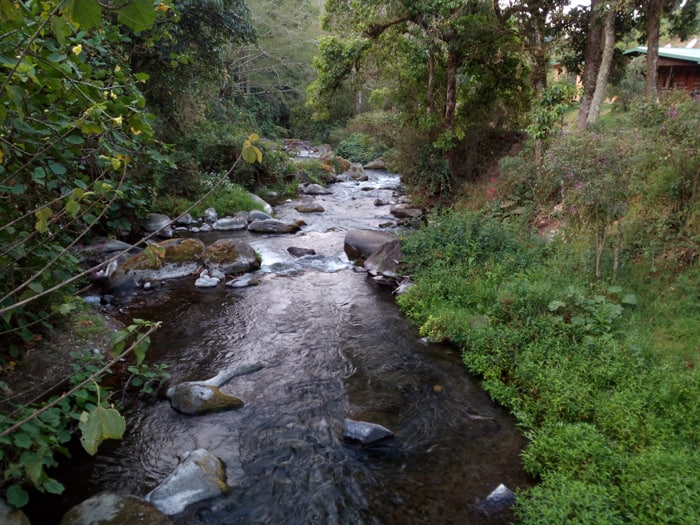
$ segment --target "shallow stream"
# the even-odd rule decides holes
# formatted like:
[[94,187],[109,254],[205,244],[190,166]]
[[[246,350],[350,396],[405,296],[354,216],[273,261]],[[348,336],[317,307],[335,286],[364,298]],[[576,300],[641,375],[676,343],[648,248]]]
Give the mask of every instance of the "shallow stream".
[[[45,502],[44,512],[55,516],[99,490],[112,490],[144,496],[174,469],[183,452],[206,447],[225,462],[231,491],[227,496],[193,505],[172,521],[177,525],[262,524],[441,524],[508,523],[509,513],[485,516],[478,503],[502,482],[513,490],[529,486],[530,481],[522,471],[518,455],[524,443],[510,416],[490,401],[475,379],[469,376],[456,351],[448,346],[424,344],[396,306],[391,291],[376,285],[364,272],[353,269],[342,250],[346,230],[375,227],[392,220],[388,205],[376,206],[375,199],[392,200],[400,181],[396,175],[370,171],[367,183],[347,182],[332,185],[333,194],[315,197],[326,212],[301,215],[290,202],[274,208],[276,217],[288,220],[303,218],[307,224],[298,235],[234,234],[246,237],[263,257],[263,275],[259,287],[195,289],[192,278],[170,283],[155,291],[142,292],[129,303],[126,316],[163,321],[163,327],[154,336],[148,360],[168,363],[173,382],[207,379],[223,369],[256,362],[264,364],[262,371],[233,379],[221,389],[245,400],[240,410],[192,417],[175,413],[165,399],[152,404],[143,403],[126,409],[127,434],[123,440],[104,443],[94,459],[80,453],[57,477],[68,486],[65,496]],[[345,417],[382,424],[396,433],[396,439],[372,450],[344,444],[341,434]],[[315,249],[317,256],[295,259],[286,251],[289,246]],[[35,525],[58,523],[58,519],[47,518]]]

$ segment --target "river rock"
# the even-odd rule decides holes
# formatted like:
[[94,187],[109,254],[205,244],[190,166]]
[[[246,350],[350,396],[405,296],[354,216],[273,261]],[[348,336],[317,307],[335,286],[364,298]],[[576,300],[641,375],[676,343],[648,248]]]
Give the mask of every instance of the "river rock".
[[292,223],[288,223],[275,219],[268,219],[264,220],[255,220],[248,225],[248,230],[252,232],[261,233],[295,233],[306,223],[302,220],[297,220]]
[[516,497],[515,493],[503,484],[499,484],[497,488],[492,491],[481,503],[479,507],[482,513],[488,516],[494,514],[501,512],[508,509],[515,503]]
[[243,288],[252,286],[256,286],[260,283],[260,279],[257,275],[253,274],[246,274],[241,276],[226,283],[226,287],[237,288]]
[[167,215],[156,213],[148,213],[143,223],[144,228],[148,233],[158,232],[158,236],[165,238],[172,238],[173,233],[171,228],[172,220]]
[[305,213],[324,212],[325,208],[320,204],[314,201],[303,201],[295,207],[295,210],[301,213]]
[[235,217],[225,217],[216,220],[211,227],[215,230],[221,231],[236,230],[241,230],[246,228],[248,224],[247,218]]
[[249,272],[260,268],[260,259],[251,245],[243,240],[231,239],[219,239],[205,249],[203,257],[203,261],[210,271],[217,270],[225,274],[233,274]]
[[189,226],[195,222],[194,219],[190,213],[185,213],[181,215],[175,220],[176,224],[180,226]]
[[194,286],[200,288],[209,288],[218,286],[221,279],[209,274],[208,270],[204,270],[196,280]]
[[120,264],[110,276],[110,284],[114,289],[125,285],[134,284],[138,286],[145,282],[170,279],[182,277],[192,274],[199,268],[204,252],[204,243],[197,239],[183,238],[181,239],[172,239],[156,243],[155,246],[163,251],[162,255],[153,256],[145,252],[130,257]]
[[152,525],[172,525],[172,521],[153,504],[143,499],[130,495],[124,495],[112,492],[102,492],[71,508],[60,521],[60,525],[134,525],[140,523]]
[[134,250],[133,245],[116,239],[106,238],[95,238],[92,242],[84,251],[105,255],[112,254],[117,252]]
[[221,411],[240,407],[244,404],[240,399],[224,393],[218,388],[235,377],[255,372],[263,368],[262,364],[254,363],[223,371],[210,379],[202,381],[183,382],[169,388],[166,392],[166,396],[175,410],[182,413],[193,415],[216,411]]
[[4,500],[0,500],[0,522],[4,525],[31,525],[29,520],[21,510],[13,508],[6,504]]
[[212,412],[224,411],[242,407],[244,402],[236,397],[223,392],[216,386],[206,384],[197,382],[184,382],[168,389],[166,396],[169,399],[171,407],[178,412],[190,415],[197,415]]
[[357,181],[364,181],[368,180],[368,178],[361,163],[352,163],[348,171],[349,179]]
[[291,246],[287,248],[288,253],[294,257],[299,257],[311,255],[316,255],[316,250],[309,248],[295,247]]
[[312,183],[305,186],[300,189],[300,193],[307,195],[320,195],[331,194],[332,191],[316,183]]
[[272,219],[271,214],[269,214],[259,210],[251,210],[248,215],[249,215],[249,220],[250,222],[258,220],[265,220]]
[[388,232],[373,230],[351,230],[346,233],[344,244],[344,251],[350,261],[363,262],[371,255],[378,250],[385,244],[394,241],[397,237]]
[[382,245],[379,249],[374,252],[365,260],[364,267],[372,276],[385,278],[387,284],[395,285],[399,274],[398,269],[403,257],[402,249],[400,240],[396,239]]
[[393,437],[394,433],[382,425],[368,422],[358,421],[347,418],[344,421],[344,439],[350,441],[358,442],[363,445],[368,445]]
[[372,161],[364,165],[364,169],[379,170],[385,170],[386,168],[386,163],[383,159],[379,158]]
[[203,218],[206,223],[212,224],[218,220],[218,214],[216,210],[216,209],[210,207],[205,210],[203,214]]
[[225,494],[229,489],[226,480],[225,468],[221,459],[205,449],[198,449],[185,454],[173,472],[167,477],[154,489],[146,495],[146,499],[167,515],[173,515],[181,513],[186,507],[194,503]]
[[411,219],[420,217],[424,213],[420,209],[413,207],[408,204],[402,203],[391,207],[390,213],[396,217],[402,219]]
[[262,208],[264,212],[270,215],[274,212],[271,205],[263,199],[257,195],[253,193],[248,193],[248,195],[252,201]]

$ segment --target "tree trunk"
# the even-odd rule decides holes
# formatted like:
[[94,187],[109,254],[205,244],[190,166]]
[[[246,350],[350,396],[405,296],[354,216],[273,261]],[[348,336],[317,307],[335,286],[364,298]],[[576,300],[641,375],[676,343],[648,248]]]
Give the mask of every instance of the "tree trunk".
[[447,88],[445,108],[445,124],[447,128],[453,132],[454,129],[457,94],[457,81],[458,55],[457,51],[451,49],[448,51],[447,74]]
[[615,22],[616,8],[614,4],[610,4],[606,15],[603,33],[604,44],[601,62],[598,72],[594,91],[587,117],[587,126],[591,125],[596,123],[600,115],[602,104],[605,98],[608,79],[613,57],[615,41]]
[[619,269],[620,261],[620,256],[622,237],[622,217],[619,217],[616,222],[616,237],[614,250],[613,265],[613,281],[616,281],[617,273]]
[[595,235],[595,275],[596,279],[601,278],[601,259],[603,251],[605,246],[606,236],[606,228],[604,224],[598,224]]
[[583,88],[583,92],[580,103],[577,124],[578,131],[582,131],[586,129],[588,115],[595,88],[601,56],[601,50],[602,32],[596,7],[600,4],[602,0],[591,0],[591,8],[588,33],[584,56],[584,68],[582,78]]
[[660,34],[660,24],[663,11],[663,0],[648,0],[647,7],[647,31],[648,35],[646,61],[646,81],[645,92],[648,99],[652,100],[656,100],[657,96],[657,81],[658,53]]
[[428,71],[427,94],[427,111],[429,115],[433,112],[434,95],[434,72],[435,62],[434,53],[431,48],[428,52]]

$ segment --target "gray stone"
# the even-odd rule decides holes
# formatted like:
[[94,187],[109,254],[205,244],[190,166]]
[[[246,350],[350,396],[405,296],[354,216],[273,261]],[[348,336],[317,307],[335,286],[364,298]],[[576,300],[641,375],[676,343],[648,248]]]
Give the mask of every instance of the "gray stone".
[[309,184],[299,190],[301,193],[307,195],[320,195],[331,194],[332,191],[318,184],[313,183]]
[[196,280],[194,286],[200,288],[209,288],[218,286],[220,279],[210,275],[208,271],[204,270]]
[[265,220],[272,219],[271,215],[267,213],[263,212],[259,210],[251,210],[248,215],[249,215],[249,221],[261,220]]
[[179,225],[186,226],[188,226],[194,223],[194,219],[191,214],[187,213],[184,213],[176,219],[175,223]]
[[[102,492],[71,508],[60,521],[60,525],[132,525],[140,523],[151,525],[172,525],[172,521],[153,504],[143,499],[128,495],[124,495],[112,492]],[[7,523],[0,519],[2,523]]]
[[510,508],[515,503],[516,497],[515,493],[503,484],[499,484],[497,488],[492,491],[481,503],[479,507],[482,513],[488,516],[501,512]]
[[383,245],[366,259],[364,265],[365,269],[373,276],[381,276],[394,279],[399,276],[398,268],[403,258],[403,255],[400,241],[396,239]]
[[0,522],[4,525],[31,525],[30,521],[22,511],[18,509],[15,509],[6,504],[4,500],[0,500]]
[[408,219],[417,218],[423,215],[422,210],[412,207],[408,204],[397,204],[390,209],[391,214],[398,218]]
[[203,259],[206,266],[211,272],[216,270],[224,274],[232,274],[243,273],[261,268],[260,267],[260,261],[255,251],[251,245],[243,240],[231,239],[219,239],[206,248],[204,254]]
[[295,233],[306,223],[302,220],[297,220],[292,223],[286,223],[282,221],[274,219],[267,219],[265,220],[255,220],[248,225],[248,230],[252,232],[261,233]]
[[212,225],[212,229],[220,231],[239,230],[245,229],[247,226],[247,220],[236,217],[225,217],[216,220]]
[[382,425],[368,422],[358,421],[347,418],[344,421],[344,439],[361,443],[363,445],[367,445],[393,437],[394,433]]
[[232,280],[226,283],[226,287],[237,288],[243,288],[252,286],[256,286],[261,282],[258,276],[254,274],[246,274],[242,276]]
[[253,193],[248,194],[251,200],[252,200],[258,205],[263,208],[264,212],[271,215],[273,211],[272,206],[263,199],[257,195]]
[[198,449],[185,454],[173,472],[167,477],[153,490],[146,495],[146,499],[167,515],[173,515],[181,513],[191,504],[225,494],[229,489],[226,480],[225,468],[221,459],[204,449]]
[[295,210],[301,213],[305,213],[324,212],[325,208],[320,204],[314,201],[302,201],[299,205],[295,206]]
[[344,250],[348,258],[352,261],[359,262],[363,262],[371,255],[378,250],[385,244],[394,241],[397,237],[388,232],[373,230],[351,230],[346,233],[344,244]]
[[220,411],[238,408],[243,406],[243,402],[238,398],[224,393],[218,388],[235,377],[248,374],[262,369],[263,365],[259,363],[254,363],[223,371],[208,380],[183,382],[170,387],[166,392],[166,396],[169,400],[172,408],[179,412],[191,415],[201,414],[216,411]]
[[288,253],[294,257],[299,257],[311,255],[316,255],[316,250],[309,248],[295,247],[291,246],[287,248]]
[[364,169],[379,170],[385,170],[386,168],[386,163],[383,159],[379,158],[364,165]]
[[143,224],[145,230],[150,233],[157,232],[158,236],[165,238],[172,238],[173,233],[171,225],[172,221],[169,216],[157,213],[148,213]]
[[218,214],[215,208],[207,208],[204,212],[203,217],[204,221],[211,224],[212,223],[216,222],[218,218]]

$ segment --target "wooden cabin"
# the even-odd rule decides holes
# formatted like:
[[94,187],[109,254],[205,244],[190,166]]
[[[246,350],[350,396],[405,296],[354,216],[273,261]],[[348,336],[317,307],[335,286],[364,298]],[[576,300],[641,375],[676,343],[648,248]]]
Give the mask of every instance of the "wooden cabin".
[[[700,48],[680,48],[664,47],[659,49],[659,55],[657,67],[657,88],[659,92],[674,89],[684,89],[696,95],[700,95]],[[641,46],[627,50],[624,54],[632,56],[645,55],[647,51],[647,47]]]

